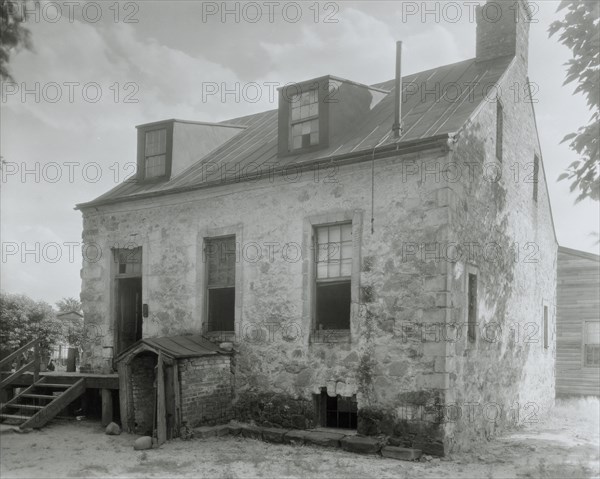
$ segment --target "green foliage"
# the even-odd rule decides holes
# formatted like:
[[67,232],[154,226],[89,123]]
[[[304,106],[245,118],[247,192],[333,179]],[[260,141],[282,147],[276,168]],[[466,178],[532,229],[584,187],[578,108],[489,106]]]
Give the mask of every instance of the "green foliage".
[[57,307],[60,313],[76,312],[82,314],[82,306],[80,301],[72,297],[63,298],[56,303],[56,307]]
[[0,0],[0,79],[11,81],[15,81],[9,71],[8,65],[12,52],[23,47],[28,49],[32,48],[30,31],[23,25],[26,19],[23,15],[24,11],[24,6],[28,4],[28,8],[32,8],[32,4],[36,6],[40,2],[29,2],[26,0]]
[[54,310],[49,304],[42,301],[37,302],[24,295],[0,293],[0,342],[3,348],[10,351],[18,348],[37,338],[41,339],[40,346],[41,352],[47,352],[63,337],[63,329],[61,323],[57,320]]
[[599,155],[600,121],[600,31],[599,27],[600,9],[600,1],[562,0],[557,11],[568,9],[563,19],[553,22],[549,29],[550,37],[560,32],[559,41],[572,50],[573,58],[567,62],[567,75],[564,85],[577,81],[577,86],[574,93],[584,93],[588,107],[593,113],[588,125],[580,127],[577,132],[566,135],[562,142],[570,141],[570,148],[580,156],[580,159],[570,164],[566,173],[559,175],[559,181],[567,179],[571,181],[571,192],[578,190],[579,194],[576,200],[578,202],[585,198],[600,201],[600,162]]
[[240,395],[235,405],[235,418],[244,422],[254,422],[259,426],[302,429],[314,427],[315,423],[314,412],[311,401],[308,401],[285,394],[281,394],[261,392],[246,392]]

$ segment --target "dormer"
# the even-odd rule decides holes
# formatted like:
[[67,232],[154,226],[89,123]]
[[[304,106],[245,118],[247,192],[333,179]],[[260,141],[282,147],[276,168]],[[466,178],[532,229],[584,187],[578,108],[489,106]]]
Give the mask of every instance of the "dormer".
[[329,75],[328,75],[300,83],[289,84],[279,89],[278,130],[278,152],[280,156],[300,154],[326,148],[338,138],[351,133],[359,126],[365,115],[390,92]]
[[171,119],[137,126],[137,182],[156,182],[167,181],[180,173],[235,136],[246,127],[241,126],[201,122],[196,122]]

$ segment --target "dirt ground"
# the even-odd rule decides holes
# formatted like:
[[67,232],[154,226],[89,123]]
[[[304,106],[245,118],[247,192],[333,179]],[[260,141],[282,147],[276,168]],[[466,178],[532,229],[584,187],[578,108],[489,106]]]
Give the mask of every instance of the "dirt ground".
[[600,477],[600,403],[597,399],[558,401],[555,410],[544,421],[515,431],[478,445],[474,450],[424,462],[405,462],[374,456],[363,456],[340,451],[304,446],[273,445],[256,440],[232,437],[170,441],[157,450],[133,451],[134,435],[106,436],[97,421],[56,421],[41,430],[23,434],[16,433],[3,426],[0,436],[0,474],[2,478],[17,477],[146,477],[267,478],[387,478],[541,478],[572,479]]

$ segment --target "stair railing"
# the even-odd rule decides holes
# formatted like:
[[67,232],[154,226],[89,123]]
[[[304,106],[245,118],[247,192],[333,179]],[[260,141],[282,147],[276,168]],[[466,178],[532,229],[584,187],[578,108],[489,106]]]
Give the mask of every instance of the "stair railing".
[[[39,339],[35,339],[18,349],[1,360],[0,361],[0,371],[3,371],[7,366],[11,366],[13,362],[16,358],[17,362],[16,371],[0,382],[0,389],[6,387],[25,373],[29,371],[33,371],[33,382],[36,383],[39,377],[40,365]],[[33,348],[33,356],[30,360],[26,359],[27,363],[21,366],[21,361],[24,355],[32,350]]]

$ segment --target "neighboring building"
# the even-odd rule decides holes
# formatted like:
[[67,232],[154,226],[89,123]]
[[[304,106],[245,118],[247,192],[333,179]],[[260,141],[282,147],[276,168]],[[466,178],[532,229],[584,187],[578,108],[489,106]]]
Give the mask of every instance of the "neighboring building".
[[[68,351],[71,346],[66,342],[62,342],[55,345],[51,353],[51,357],[57,365],[65,365],[68,355]],[[69,312],[57,313],[56,316],[61,322],[68,322],[74,325],[80,323],[83,330],[84,318],[82,314],[76,311],[67,311]],[[74,346],[77,350],[79,352],[79,346]],[[80,355],[77,352],[77,357]]]
[[564,247],[558,248],[557,320],[556,395],[591,395],[600,396],[600,256]]
[[[117,357],[144,337],[163,341],[189,334],[235,345],[230,370],[220,370],[223,377],[206,382],[201,374],[187,376],[183,402],[213,397],[217,388],[231,383],[231,403],[221,397],[219,415],[205,399],[206,412],[189,425],[225,421],[234,416],[286,427],[317,426],[355,428],[362,434],[385,434],[392,442],[438,454],[464,447],[517,421],[542,415],[554,402],[556,258],[557,245],[527,74],[530,11],[522,1],[504,3],[502,19],[490,22],[478,10],[477,57],[404,77],[401,137],[393,133],[396,111],[395,80],[371,86],[327,75],[280,89],[278,109],[214,124],[169,120],[138,126],[138,175],[89,203],[81,204],[85,250],[81,298],[87,325],[104,333],[83,352],[82,371],[112,372]],[[120,391],[130,390],[136,380],[128,378]],[[515,5],[522,20],[515,23]],[[144,370],[157,364],[155,357]]]

